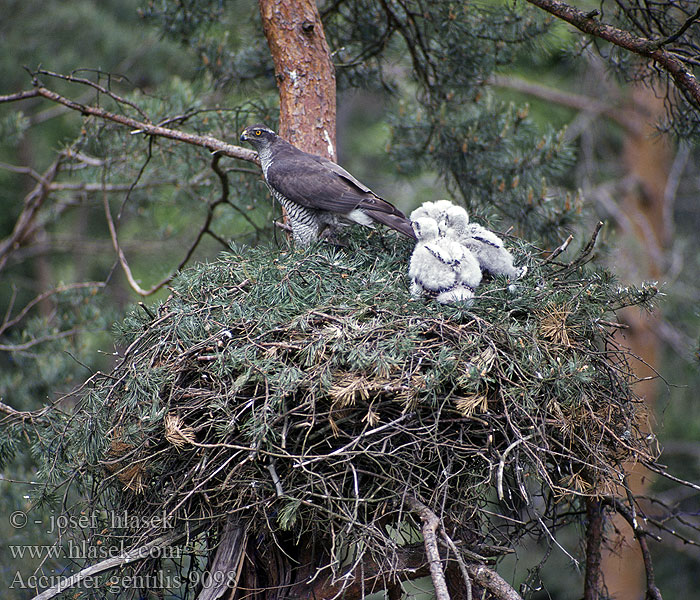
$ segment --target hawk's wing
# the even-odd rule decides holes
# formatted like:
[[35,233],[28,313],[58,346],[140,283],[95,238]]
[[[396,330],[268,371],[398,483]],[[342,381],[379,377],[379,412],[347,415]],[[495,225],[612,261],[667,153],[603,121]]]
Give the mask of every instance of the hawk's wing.
[[363,192],[375,195],[373,191],[364,184],[362,183],[338,164],[324,157],[317,155],[311,155],[321,165],[326,167],[351,184]]
[[347,213],[357,208],[377,212],[402,215],[395,207],[377,196],[368,188],[337,164],[327,159],[302,152],[291,152],[284,148],[274,156],[267,171],[267,182],[285,197],[303,207],[340,213]]

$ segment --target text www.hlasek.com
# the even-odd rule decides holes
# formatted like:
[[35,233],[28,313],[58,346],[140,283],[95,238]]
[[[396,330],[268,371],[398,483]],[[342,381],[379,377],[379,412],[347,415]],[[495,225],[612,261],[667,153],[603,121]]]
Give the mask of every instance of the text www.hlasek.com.
[[[60,559],[64,558],[73,559],[102,559],[121,557],[128,551],[123,542],[117,545],[108,546],[88,544],[85,540],[77,543],[69,539],[66,545],[10,545],[9,549],[13,559]],[[182,548],[174,547],[155,547],[144,551],[144,558],[158,558],[173,559],[182,558]]]

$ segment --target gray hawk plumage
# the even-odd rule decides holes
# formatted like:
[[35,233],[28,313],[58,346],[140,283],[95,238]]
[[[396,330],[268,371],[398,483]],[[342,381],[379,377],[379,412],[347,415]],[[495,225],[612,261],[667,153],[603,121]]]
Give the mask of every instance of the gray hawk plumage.
[[240,140],[250,142],[258,152],[265,181],[272,195],[285,208],[295,243],[303,247],[320,238],[327,228],[331,231],[342,225],[356,223],[371,227],[375,221],[384,224],[411,238],[416,239],[409,219],[391,204],[378,196],[341,167],[329,159],[300,150],[263,125],[248,126],[240,135]]

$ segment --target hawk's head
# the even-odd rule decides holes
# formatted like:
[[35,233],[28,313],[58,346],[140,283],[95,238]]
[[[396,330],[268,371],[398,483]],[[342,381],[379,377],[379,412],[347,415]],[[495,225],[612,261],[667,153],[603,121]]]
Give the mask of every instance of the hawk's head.
[[261,148],[269,145],[277,139],[276,133],[264,125],[256,124],[245,128],[241,134],[240,139],[241,142],[248,141],[259,150]]

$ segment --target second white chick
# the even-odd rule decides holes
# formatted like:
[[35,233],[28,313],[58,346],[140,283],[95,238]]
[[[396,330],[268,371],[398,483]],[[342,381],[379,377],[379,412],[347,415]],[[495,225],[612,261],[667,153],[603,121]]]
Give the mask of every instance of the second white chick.
[[526,271],[526,267],[518,268],[513,265],[513,256],[504,246],[502,239],[492,232],[477,223],[470,223],[466,210],[460,206],[453,205],[445,211],[444,232],[447,237],[451,237],[459,242],[469,250],[477,260],[480,267],[494,275],[503,275],[515,279],[522,277]]
[[409,268],[409,275],[411,279],[410,293],[415,297],[427,296],[435,299],[441,303],[470,300],[481,279],[481,273],[477,260],[467,249],[454,239],[441,236],[435,219],[427,216],[414,219],[412,214],[413,225],[418,241],[411,257]]
[[448,200],[443,199],[441,200],[424,202],[421,206],[415,209],[410,215],[411,222],[419,219],[430,218],[439,223],[444,220],[447,212],[454,204]]

